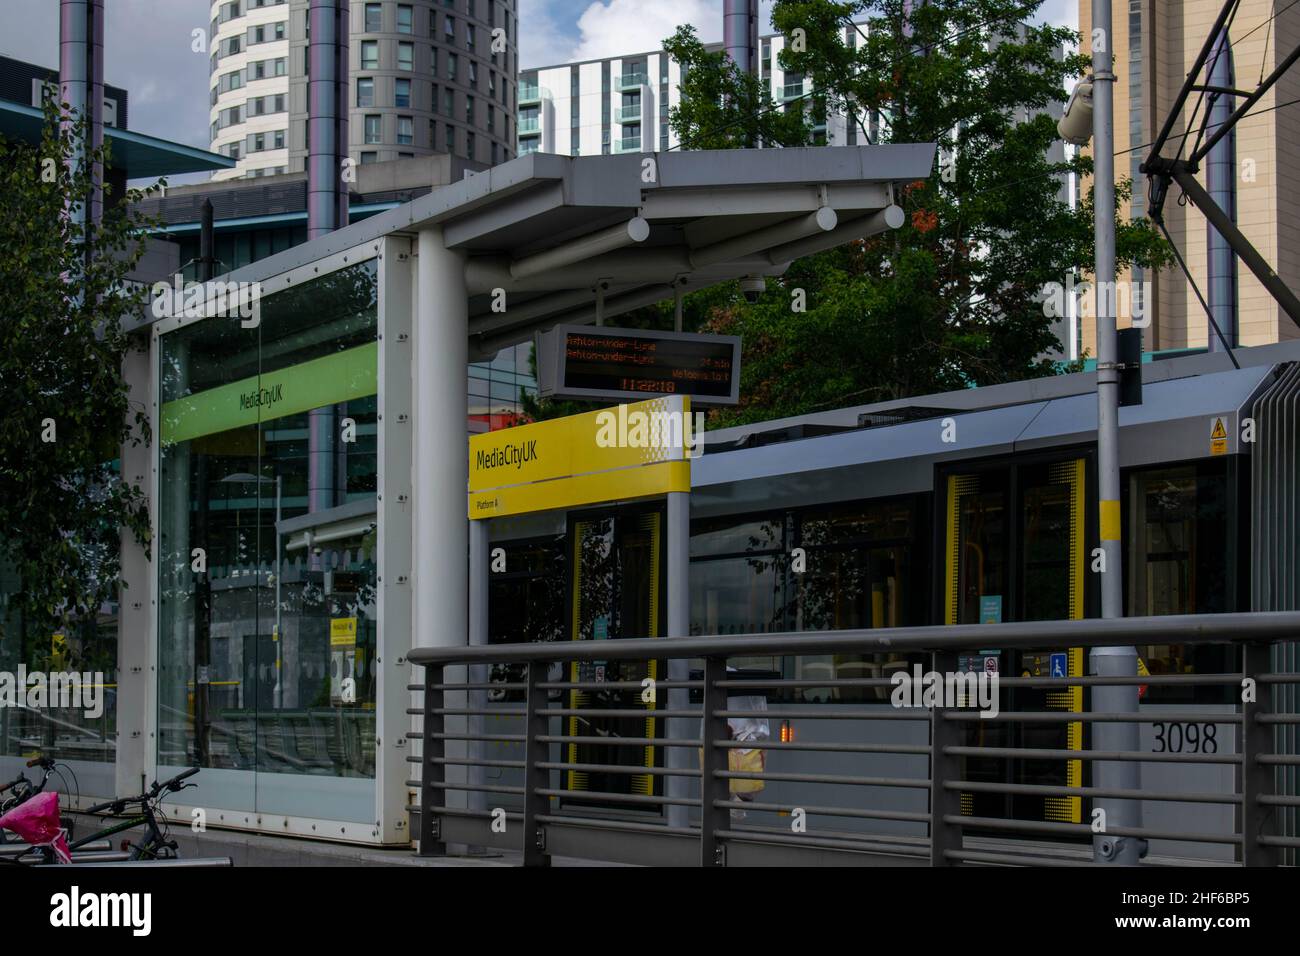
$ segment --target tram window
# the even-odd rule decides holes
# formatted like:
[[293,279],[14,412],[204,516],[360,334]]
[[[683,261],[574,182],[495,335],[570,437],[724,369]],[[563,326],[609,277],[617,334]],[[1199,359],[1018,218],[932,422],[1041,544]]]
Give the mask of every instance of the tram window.
[[1082,540],[1077,532],[1083,524],[1084,462],[1075,460],[1022,467],[1019,472],[1021,560],[1020,620],[1052,620],[1081,619],[1084,615]]
[[[804,512],[799,520],[799,544],[806,551],[806,570],[796,576],[798,630],[860,629],[905,626],[916,622],[909,606],[912,554],[917,508],[912,499],[850,504]],[[910,663],[902,654],[872,655],[850,654],[798,658],[794,676],[802,680],[820,677],[839,679],[887,677]],[[888,699],[888,687],[850,688],[831,686],[824,688],[806,688],[802,699],[856,702]]]
[[[493,572],[489,578],[489,607],[488,638],[491,644],[520,643],[566,639],[566,571],[564,536],[555,536],[522,542],[499,542],[492,545],[505,551],[505,571]],[[490,680],[502,682],[521,682],[524,678],[524,664],[492,665]],[[524,691],[510,691],[490,695],[493,701],[524,701]]]
[[[1008,592],[1009,579],[1007,565],[1008,528],[1007,515],[1007,477],[1005,472],[958,478],[959,552],[957,567],[958,585],[957,619],[950,623],[981,623],[987,606],[986,599],[1004,601]],[[998,603],[999,614],[1004,609]]]
[[[1207,462],[1138,472],[1128,475],[1128,494],[1124,503],[1128,523],[1127,606],[1131,616],[1225,612],[1231,609],[1228,583],[1229,537],[1226,466],[1221,462]],[[1237,669],[1229,647],[1170,644],[1138,648],[1141,656],[1151,674],[1225,673]],[[1217,688],[1152,687],[1145,698],[1145,702],[1218,702],[1227,692]]]

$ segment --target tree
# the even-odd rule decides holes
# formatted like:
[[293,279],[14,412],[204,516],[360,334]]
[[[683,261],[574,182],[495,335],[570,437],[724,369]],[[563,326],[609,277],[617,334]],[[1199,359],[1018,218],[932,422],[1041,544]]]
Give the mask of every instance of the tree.
[[[1042,0],[912,0],[777,0],[772,21],[787,38],[780,65],[812,80],[812,92],[802,98],[815,116],[829,111],[864,118],[878,143],[935,142],[939,146],[931,177],[906,185],[894,198],[907,214],[903,228],[799,260],[754,306],[747,306],[733,288],[712,308],[704,329],[743,336],[742,405],[714,413],[712,424],[728,424],[798,414],[851,401],[870,402],[1052,374],[1060,367],[1043,354],[1060,346],[1042,302],[1044,286],[1093,267],[1093,222],[1090,196],[1073,211],[1062,195],[1062,174],[1091,172],[1090,158],[1048,159],[1058,135],[1047,105],[1060,100],[1066,79],[1086,71],[1086,57],[1059,53],[1077,34],[1065,28],[1024,26]],[[682,104],[670,117],[683,145],[738,146],[754,137],[790,146],[788,116],[774,103],[756,104],[752,79],[685,38],[680,29],[672,42],[687,75]],[[1158,267],[1168,261],[1167,247],[1149,223],[1117,221],[1118,266]],[[733,115],[740,106],[765,110],[768,117],[743,128]],[[747,132],[718,133],[726,126]]]
[[61,104],[68,123],[61,134],[59,105],[49,103],[39,144],[0,140],[0,288],[6,290],[0,318],[0,386],[5,416],[0,442],[0,561],[15,570],[20,589],[9,596],[9,618],[22,620],[29,631],[92,623],[103,603],[116,597],[119,584],[119,529],[124,527],[144,545],[150,533],[142,491],[116,472],[116,460],[122,443],[149,439],[145,408],[130,408],[121,369],[128,344],[122,317],[142,311],[148,291],[126,279],[144,252],[145,228],[153,223],[127,211],[127,204],[144,198],[157,187],[116,196],[105,185],[104,214],[91,239],[71,211],[89,199],[95,162],[111,166],[109,146],[74,154],[89,125]]

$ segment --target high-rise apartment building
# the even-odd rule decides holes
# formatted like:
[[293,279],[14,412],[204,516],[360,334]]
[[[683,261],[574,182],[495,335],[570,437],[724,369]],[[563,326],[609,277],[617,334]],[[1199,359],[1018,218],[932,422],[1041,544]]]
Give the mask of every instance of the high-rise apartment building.
[[[1141,216],[1147,212],[1147,182],[1139,169],[1211,30],[1222,5],[1220,0],[1125,0],[1114,4],[1113,25],[1116,177],[1133,181],[1133,199],[1121,206],[1121,216]],[[1300,149],[1300,111],[1286,105],[1300,98],[1300,70],[1292,69],[1273,87],[1223,141],[1219,155],[1202,164],[1199,176],[1267,262],[1292,289],[1300,289],[1300,180],[1293,174],[1295,150]],[[1233,261],[1201,211],[1181,201],[1175,184],[1163,206],[1165,221],[1200,290],[1215,307],[1217,320],[1234,346],[1262,345],[1300,336],[1300,332],[1246,267]],[[1288,0],[1243,0],[1225,41],[1209,59],[1220,86],[1249,91],[1300,43],[1300,7],[1291,10]],[[1147,352],[1204,347],[1211,344],[1205,310],[1176,264],[1154,275],[1138,270],[1136,275],[1121,276],[1150,291],[1141,320],[1151,319],[1143,340]],[[1163,154],[1175,156],[1199,94],[1193,93]],[[1079,3],[1084,52],[1091,55],[1091,5]],[[1085,314],[1080,333],[1082,347],[1095,357],[1095,323]],[[1225,96],[1219,98],[1219,113],[1239,107],[1242,97]],[[1133,310],[1120,296],[1120,327],[1129,325]],[[1211,184],[1208,176],[1216,162],[1232,173]],[[1184,156],[1190,151],[1207,104],[1203,103]]]
[[[349,20],[348,153],[357,164],[446,153],[489,165],[514,157],[518,22],[515,0],[351,0]],[[307,153],[307,102],[308,0],[227,0],[211,4],[210,65],[211,149],[237,160],[236,168],[213,178],[251,177],[304,170]]]
[[[522,154],[537,151],[570,155],[596,155],[613,153],[666,151],[679,145],[669,126],[669,110],[680,103],[681,68],[666,52],[658,51],[522,70],[520,76],[518,152]],[[760,37],[758,68],[774,99],[789,109],[806,108],[812,83],[800,74],[783,72],[778,57],[786,38],[779,33]],[[832,115],[814,118],[814,142],[838,145],[865,143],[872,126],[869,118]],[[853,45],[858,38],[857,27],[845,26],[845,41]],[[706,45],[710,51],[722,51],[722,43]]]

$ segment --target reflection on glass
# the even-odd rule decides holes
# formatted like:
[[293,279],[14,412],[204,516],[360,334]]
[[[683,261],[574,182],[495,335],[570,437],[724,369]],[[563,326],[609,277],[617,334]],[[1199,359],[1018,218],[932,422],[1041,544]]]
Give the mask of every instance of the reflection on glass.
[[[1229,546],[1226,468],[1217,462],[1136,472],[1129,479],[1128,614],[1135,615],[1218,613],[1230,611],[1228,576]],[[1172,644],[1140,647],[1138,652],[1151,674],[1225,673],[1235,669],[1227,647]],[[1152,686],[1146,699],[1163,703],[1184,702],[1208,703],[1227,698],[1222,690]]]
[[36,752],[60,760],[81,760],[112,763],[116,758],[117,649],[117,601],[104,604],[95,619],[58,629],[37,626],[14,608],[10,597],[21,589],[21,576],[12,564],[0,563],[0,671],[17,676],[21,664],[29,672],[72,671],[93,675],[98,684],[93,713],[82,707],[57,707],[27,708],[22,700],[0,707],[0,756],[28,756]]
[[377,426],[377,301],[373,260],[265,297],[255,330],[225,317],[204,319],[162,337],[160,407],[158,760],[162,764],[351,777],[374,775],[376,568],[374,522]]

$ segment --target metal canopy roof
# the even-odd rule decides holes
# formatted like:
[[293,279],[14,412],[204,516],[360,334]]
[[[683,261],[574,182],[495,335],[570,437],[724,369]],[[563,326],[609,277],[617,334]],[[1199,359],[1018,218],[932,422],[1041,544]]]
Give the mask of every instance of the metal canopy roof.
[[[929,177],[934,159],[934,144],[677,152],[575,157],[533,153],[436,189],[422,197],[229,274],[230,281],[259,281],[389,234],[408,234],[439,224],[448,247],[465,253],[472,359],[482,359],[557,323],[594,323],[597,282],[603,285],[605,318],[674,296],[674,281],[689,291],[741,276],[781,274],[794,258],[901,225],[901,211],[892,205],[897,185]],[[494,288],[506,291],[508,308],[503,314],[491,311]]]
[[[233,168],[236,162],[228,157],[128,130],[105,125],[103,134],[110,145],[113,166],[124,171],[127,179],[150,178],[194,172]],[[0,134],[31,143],[40,142],[44,120],[43,111],[24,104],[0,100]]]

